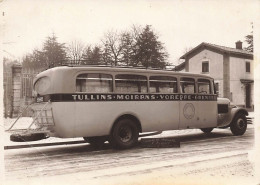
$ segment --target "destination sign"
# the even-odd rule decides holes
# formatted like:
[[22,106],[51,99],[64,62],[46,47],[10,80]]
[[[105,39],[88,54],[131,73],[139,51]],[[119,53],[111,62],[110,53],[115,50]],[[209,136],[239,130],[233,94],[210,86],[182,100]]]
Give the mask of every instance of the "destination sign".
[[[217,101],[217,95],[212,95],[186,94],[53,94],[49,96],[52,102],[73,101],[71,102],[88,101]],[[41,97],[37,99],[41,100]],[[45,101],[48,98],[44,98]]]

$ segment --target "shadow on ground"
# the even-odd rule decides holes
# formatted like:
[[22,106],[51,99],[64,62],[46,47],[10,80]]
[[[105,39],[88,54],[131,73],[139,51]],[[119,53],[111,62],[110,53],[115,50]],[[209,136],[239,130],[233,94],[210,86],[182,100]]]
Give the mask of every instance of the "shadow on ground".
[[[93,155],[94,153],[98,154],[115,153],[123,153],[131,151],[134,152],[138,152],[138,150],[142,149],[147,150],[141,146],[140,141],[139,142],[137,146],[131,149],[125,150],[119,150],[113,149],[109,143],[107,142],[102,145],[103,146],[97,147],[91,146],[90,144],[79,141],[79,144],[61,145],[52,146],[38,147],[31,146],[30,148],[18,149],[15,150],[20,151],[13,154],[16,155],[20,157],[24,156],[29,157],[33,157],[37,155],[41,154],[49,156],[63,154],[67,155],[68,154],[74,154],[79,153],[80,155],[84,154],[85,155]],[[221,131],[216,131],[208,134],[202,133],[197,133],[193,134],[189,133],[188,135],[168,136],[162,138],[168,138],[175,139],[180,142],[180,146],[182,143],[191,142],[199,142],[203,140],[205,140],[217,138],[236,137],[229,133]],[[155,136],[154,136],[154,138],[160,138]]]

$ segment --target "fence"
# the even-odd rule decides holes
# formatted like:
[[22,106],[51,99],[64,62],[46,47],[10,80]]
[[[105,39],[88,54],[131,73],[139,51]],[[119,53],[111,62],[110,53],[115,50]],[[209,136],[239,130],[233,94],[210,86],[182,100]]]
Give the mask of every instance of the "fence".
[[27,100],[27,99],[31,99],[33,96],[33,80],[36,75],[37,74],[22,73],[21,82],[22,87],[21,88],[21,97]]

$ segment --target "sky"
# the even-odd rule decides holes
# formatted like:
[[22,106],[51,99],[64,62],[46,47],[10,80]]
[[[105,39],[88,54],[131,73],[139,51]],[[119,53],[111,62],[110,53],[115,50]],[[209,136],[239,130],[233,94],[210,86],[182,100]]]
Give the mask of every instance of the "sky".
[[3,56],[13,59],[21,60],[26,54],[31,53],[34,48],[41,49],[45,39],[53,33],[58,37],[58,41],[67,44],[75,40],[79,40],[86,44],[99,44],[105,32],[112,30],[120,32],[130,29],[134,24],[142,26],[151,25],[154,30],[159,36],[159,40],[164,43],[165,48],[169,54],[169,61],[175,65],[178,63],[178,59],[184,54],[186,49],[195,47],[202,42],[206,42],[229,47],[235,47],[235,42],[239,40],[243,41],[243,47],[246,46],[245,40],[245,36],[252,31],[252,23],[259,19],[260,5],[260,1],[256,0],[232,0],[226,1],[218,0],[163,0],[159,1],[155,0],[137,0],[133,1],[121,0],[113,0],[109,1],[101,0],[72,0],[0,0],[2,43]]

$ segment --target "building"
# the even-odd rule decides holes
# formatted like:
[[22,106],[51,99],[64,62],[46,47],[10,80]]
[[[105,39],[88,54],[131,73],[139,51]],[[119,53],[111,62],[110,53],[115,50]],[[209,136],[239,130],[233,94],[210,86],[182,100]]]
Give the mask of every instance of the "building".
[[175,68],[176,71],[183,71],[196,73],[209,75],[215,79],[216,89],[219,96],[220,97],[230,98],[232,104],[248,108],[253,108],[254,106],[253,96],[254,88],[253,60],[253,53],[246,51],[242,49],[242,42],[238,41],[235,48],[226,47],[213,44],[206,43],[204,42],[199,45],[183,55],[179,58],[186,60]]

